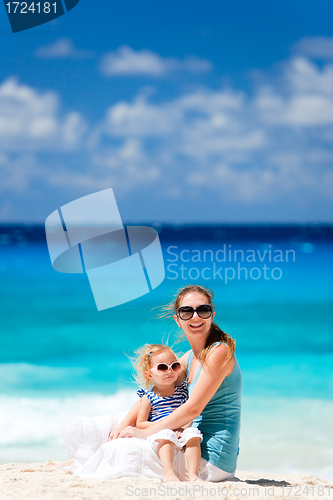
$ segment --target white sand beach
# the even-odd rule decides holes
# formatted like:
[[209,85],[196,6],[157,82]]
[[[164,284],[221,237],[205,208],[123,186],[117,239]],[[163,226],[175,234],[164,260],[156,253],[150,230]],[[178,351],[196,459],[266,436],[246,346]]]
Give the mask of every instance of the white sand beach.
[[[269,473],[245,472],[237,471],[234,480],[217,483],[204,482],[200,483],[183,482],[164,483],[156,479],[134,478],[128,478],[113,480],[85,478],[75,477],[67,469],[42,470],[39,464],[8,463],[0,466],[1,500],[65,500],[69,499],[78,500],[106,500],[115,499],[120,500],[133,498],[137,500],[162,498],[167,500],[220,498],[236,499],[285,497],[291,499],[312,499],[333,498],[333,481],[318,478],[314,476],[297,474],[287,475]],[[31,472],[22,472],[27,468]]]

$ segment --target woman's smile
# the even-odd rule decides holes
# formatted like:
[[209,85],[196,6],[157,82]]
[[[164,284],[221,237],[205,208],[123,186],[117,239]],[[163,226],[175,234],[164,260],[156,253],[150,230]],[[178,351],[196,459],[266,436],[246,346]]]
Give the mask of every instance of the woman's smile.
[[198,324],[190,323],[189,327],[190,326],[192,328],[196,328],[194,329],[202,327],[204,324],[203,322]]

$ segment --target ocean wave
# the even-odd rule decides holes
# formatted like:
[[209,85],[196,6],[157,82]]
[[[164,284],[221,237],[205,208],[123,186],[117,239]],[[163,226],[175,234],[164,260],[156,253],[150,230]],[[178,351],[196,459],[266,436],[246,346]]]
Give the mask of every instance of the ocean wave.
[[[331,423],[333,411],[333,401],[317,399],[297,399],[244,396],[243,400],[241,437],[238,469],[242,470],[287,473],[299,473],[310,474],[329,479],[333,479],[332,459],[333,455],[333,438],[331,430]],[[95,394],[83,394],[75,397],[51,398],[0,396],[0,403],[2,410],[0,417],[0,462],[41,462],[50,458],[62,460],[66,458],[61,432],[65,422],[74,416],[80,415],[89,417],[104,414],[113,414],[130,408],[137,399],[135,391],[124,389],[111,396]]]
[[90,417],[103,414],[113,414],[130,408],[137,399],[135,390],[122,390],[113,395],[109,396],[94,394],[84,394],[74,397],[55,398],[17,397],[0,395],[0,405],[2,410],[0,416],[0,449],[26,446],[38,447],[57,446],[62,444],[61,431],[63,424],[74,416],[79,415]]

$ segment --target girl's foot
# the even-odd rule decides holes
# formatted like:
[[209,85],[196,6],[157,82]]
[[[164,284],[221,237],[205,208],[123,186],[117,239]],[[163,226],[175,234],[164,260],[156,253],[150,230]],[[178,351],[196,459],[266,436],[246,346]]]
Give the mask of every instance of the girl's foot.
[[196,474],[189,474],[189,481],[192,482],[203,482],[203,480]]
[[176,476],[174,472],[166,472],[168,473],[164,473],[163,478],[163,482],[170,482],[174,481],[178,482],[180,481],[178,477]]

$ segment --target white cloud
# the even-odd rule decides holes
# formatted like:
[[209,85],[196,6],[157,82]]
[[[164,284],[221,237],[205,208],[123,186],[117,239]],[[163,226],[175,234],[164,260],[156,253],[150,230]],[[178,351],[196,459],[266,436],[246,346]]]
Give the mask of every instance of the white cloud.
[[174,116],[173,109],[166,113],[163,112],[164,106],[149,104],[146,100],[139,97],[134,103],[120,102],[108,109],[105,124],[105,129],[110,135],[117,136],[158,136],[170,134],[176,121],[180,114],[176,109],[176,116]]
[[315,93],[325,95],[332,97],[333,95],[333,64],[327,64],[321,69],[314,64],[314,63],[303,57],[298,57],[293,59],[286,65],[285,72],[285,78],[291,93]]
[[[298,57],[281,66],[283,72],[280,76],[281,86],[259,81],[255,97],[231,90],[214,91],[207,88],[191,92],[169,101],[154,103],[140,95],[131,102],[119,102],[107,110],[106,118],[99,131],[100,160],[103,156],[103,144],[121,139],[140,141],[140,149],[135,160],[135,149],[132,158],[138,165],[153,163],[160,167],[160,175],[155,179],[161,195],[173,197],[179,196],[179,188],[176,194],[173,184],[175,178],[181,179],[182,191],[187,196],[198,196],[204,187],[216,196],[219,191],[225,200],[248,204],[265,204],[292,195],[295,202],[301,202],[303,193],[318,193],[327,200],[331,199],[332,177],[328,173],[333,157],[330,128],[333,123],[333,72],[330,64],[321,69],[307,59]],[[122,160],[118,155],[117,163],[118,167]]]
[[65,38],[61,38],[54,42],[49,45],[40,47],[35,51],[35,56],[39,58],[45,58],[50,59],[54,58],[73,59],[80,59],[88,57],[92,55],[91,51],[81,49],[77,49],[71,39]]
[[149,199],[153,196],[162,207],[182,202],[184,208],[204,205],[241,207],[246,214],[255,209],[265,217],[268,207],[274,205],[292,218],[292,207],[299,207],[299,213],[311,213],[307,204],[326,206],[332,207],[333,177],[333,71],[330,62],[320,66],[304,57],[297,56],[279,66],[280,73],[273,83],[270,74],[258,81],[253,95],[230,88],[213,89],[205,87],[184,92],[174,98],[155,101],[153,96],[144,96],[141,91],[131,100],[117,102],[105,110],[105,115],[97,123],[86,125],[84,117],[74,111],[61,114],[59,98],[55,93],[41,92],[10,79],[0,84],[0,166],[4,192],[32,192],[35,185],[61,193],[69,191],[71,198],[111,186],[119,193],[132,198],[139,195]]
[[286,99],[271,92],[270,89],[265,89],[259,92],[256,100],[255,107],[260,114],[264,122],[272,124],[282,124],[291,126],[310,127],[333,124],[333,99],[326,96],[316,94],[294,95]]
[[107,76],[138,76],[161,77],[176,71],[203,72],[212,70],[212,66],[210,62],[206,60],[193,57],[189,57],[182,60],[174,58],[163,58],[160,55],[149,50],[140,50],[136,51],[130,47],[126,46],[121,46],[116,50],[105,54],[101,61],[100,66],[101,72]]
[[139,96],[133,103],[119,103],[109,108],[101,131],[106,137],[139,138],[141,141],[145,139],[155,139],[159,145],[159,149],[163,157],[167,157],[171,154],[180,154],[196,161],[208,161],[211,156],[219,155],[232,151],[251,151],[260,149],[265,144],[265,135],[263,130],[255,127],[249,128],[243,118],[244,108],[244,94],[228,91],[212,91],[207,89],[188,94],[169,102],[153,104]]
[[33,190],[33,183],[43,178],[43,170],[42,166],[38,164],[37,160],[32,153],[22,155],[8,155],[5,161],[0,163],[0,176],[1,174],[0,191],[2,194],[12,192],[21,195],[25,194],[28,190]]
[[73,112],[63,115],[59,111],[59,100],[55,92],[39,92],[31,87],[20,84],[14,77],[4,81],[0,86],[0,149],[13,151],[26,150],[49,150],[54,148],[59,149],[71,149],[77,147],[86,129],[86,122],[79,113]]
[[277,86],[267,85],[263,85],[258,88],[256,97],[253,108],[255,113],[259,113],[264,122],[274,124],[283,124],[287,126],[310,127],[333,124],[333,64],[328,64],[321,69],[307,59],[298,57],[292,60],[285,65],[283,78],[284,82],[284,89],[282,92]]
[[293,49],[297,52],[313,58],[332,59],[333,57],[333,37],[323,37],[319,36],[317,37],[306,37],[302,39],[293,45]]

